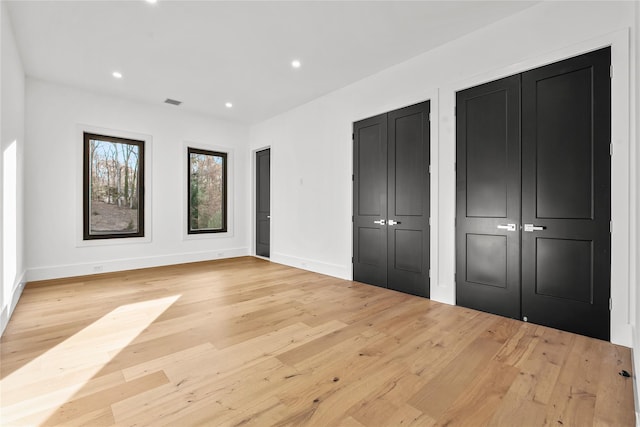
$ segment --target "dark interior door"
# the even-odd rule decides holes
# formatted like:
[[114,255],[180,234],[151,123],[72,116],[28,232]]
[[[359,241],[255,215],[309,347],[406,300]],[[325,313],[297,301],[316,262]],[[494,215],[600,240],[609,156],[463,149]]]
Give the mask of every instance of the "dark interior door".
[[430,185],[429,166],[430,146],[429,119],[430,105],[428,101],[388,113],[388,144],[387,229],[388,252],[387,259],[388,288],[425,297],[429,297],[429,245]]
[[457,93],[457,202],[456,225],[456,294],[457,304],[607,340],[610,335],[610,167],[611,101],[609,68],[611,51],[607,48]]
[[607,340],[610,333],[609,299],[610,295],[610,77],[610,49],[607,48],[524,73],[522,78],[523,116],[522,148],[523,152],[522,199],[523,212],[522,255],[522,315],[532,322]]
[[387,232],[386,228],[387,208],[387,114],[377,116],[354,123],[354,138],[353,214],[353,270],[354,280],[379,286],[386,287],[387,283]]
[[513,76],[462,91],[457,93],[457,147],[456,170],[457,174],[456,225],[456,304],[518,319],[520,315],[520,173],[520,76]]
[[354,123],[353,230],[353,266],[354,280],[425,297],[429,297],[429,239],[430,187],[429,165],[430,145],[429,121],[430,103],[425,102],[390,112]]
[[256,152],[256,255],[270,257],[270,148]]

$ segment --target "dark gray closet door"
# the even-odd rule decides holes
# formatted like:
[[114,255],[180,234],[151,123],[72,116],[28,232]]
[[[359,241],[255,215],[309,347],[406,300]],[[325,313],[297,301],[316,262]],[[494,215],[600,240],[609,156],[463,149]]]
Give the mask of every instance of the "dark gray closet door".
[[354,123],[354,138],[353,214],[353,272],[354,280],[384,287],[387,287],[387,231],[386,227],[387,211],[387,116],[384,114]]
[[611,124],[610,51],[606,48],[457,93],[457,181],[456,290],[457,304],[511,317],[521,317],[528,321],[607,340],[610,335],[610,188],[611,184],[610,145]]
[[353,222],[354,280],[421,296],[429,297],[429,224],[430,202],[429,154],[430,149],[429,120],[430,102],[421,103],[354,123],[354,217]]
[[387,223],[388,257],[388,288],[411,294],[429,297],[429,242],[430,186],[429,165],[430,147],[429,118],[430,106],[428,101],[388,113],[388,189],[387,193],[388,207]]
[[609,299],[610,295],[610,95],[610,49],[608,48],[530,71],[522,75],[523,111],[523,170],[522,297],[522,315],[532,322],[607,340],[610,333]]
[[256,152],[256,255],[270,257],[270,149]]
[[513,76],[462,91],[457,93],[457,143],[456,166],[457,177],[456,216],[456,304],[518,319],[520,315],[520,166],[520,76]]

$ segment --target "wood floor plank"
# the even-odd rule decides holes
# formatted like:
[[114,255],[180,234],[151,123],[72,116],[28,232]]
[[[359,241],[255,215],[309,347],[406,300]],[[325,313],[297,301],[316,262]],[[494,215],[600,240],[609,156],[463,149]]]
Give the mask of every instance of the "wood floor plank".
[[337,427],[365,427],[365,425],[359,422],[352,417],[347,417],[340,422]]
[[[422,379],[418,376],[411,373],[403,369],[399,374],[389,379],[386,384],[371,389],[371,391],[353,405],[348,412],[356,419],[366,425],[373,425],[377,424],[388,425],[402,425],[407,422],[420,417],[423,413],[406,404],[408,400],[422,383]],[[401,415],[399,411],[404,408],[405,413]]]
[[517,368],[492,360],[487,365],[469,386],[467,390],[459,396],[438,420],[436,425],[446,426],[453,425],[487,425],[494,415],[504,396],[519,373]]
[[532,352],[538,343],[539,337],[536,333],[538,326],[528,323],[524,323],[513,320],[511,321],[515,324],[519,323],[519,327],[514,332],[512,336],[506,341],[504,345],[496,356],[496,360],[512,366],[518,366],[524,361],[528,360]]
[[363,427],[457,425],[527,426],[562,425],[630,426],[634,424],[633,381],[618,374],[624,369],[631,372],[631,350],[597,340],[355,282],[346,281],[249,257],[29,283],[0,342],[0,425],[181,426],[326,426]]
[[[344,326],[341,322],[333,321],[320,327],[312,328],[296,325],[247,342],[239,349],[225,349],[214,352],[203,353],[200,360],[193,360],[191,364],[175,364],[164,369],[168,376],[177,387],[160,395],[135,397],[121,404],[113,405],[117,420],[136,420],[150,411],[163,415],[163,420],[169,420],[176,416],[172,409],[176,400],[181,399],[185,405],[185,413],[200,412],[208,413],[217,407],[210,408],[209,401],[214,401],[222,407],[233,408],[239,413],[237,400],[253,393],[265,394],[261,390],[276,380],[270,378],[274,376],[278,379],[285,379],[297,373],[296,369],[288,369],[280,364],[274,356],[277,352],[329,333]],[[254,383],[253,387],[245,390],[243,383]],[[198,365],[199,369],[194,371],[193,367]],[[276,372],[283,372],[279,377]]]
[[92,377],[96,371],[96,367],[89,367],[87,368],[74,370],[67,373],[61,373],[44,381],[41,379],[35,379],[31,381],[18,382],[19,386],[14,388],[6,387],[3,383],[3,407],[7,407],[27,401],[35,396],[40,396],[55,392],[68,387],[74,387],[80,391],[74,393],[75,396],[94,393],[113,386],[124,383],[126,380],[122,371],[117,371],[107,375],[102,375],[99,377]]
[[602,363],[598,369],[599,377],[599,386],[596,398],[596,404],[594,410],[594,426],[609,426],[618,423],[622,425],[631,425],[635,422],[634,415],[631,411],[626,410],[625,405],[626,396],[633,393],[633,381],[630,377],[625,377],[621,374],[625,366],[631,366],[630,355],[628,349],[618,346],[613,346],[603,342],[599,342],[603,353],[607,355],[601,359]]
[[430,427],[435,425],[436,421],[427,415],[416,409],[410,405],[404,403],[397,411],[390,415],[386,422],[388,426],[419,427]]
[[463,394],[478,374],[483,372],[482,368],[493,358],[501,346],[498,342],[482,337],[478,337],[460,354],[453,359],[436,377],[431,380],[407,402],[411,405],[435,419],[439,419],[453,403],[459,395]]
[[210,355],[217,350],[208,341],[201,344],[154,359],[148,359],[138,364],[127,367],[121,370],[124,378],[128,381],[147,375],[153,372],[167,370],[174,366],[190,366],[201,361],[203,356]]
[[44,425],[52,426],[69,424],[78,418],[83,418],[87,416],[93,417],[96,412],[102,410],[106,407],[123,400],[130,396],[155,388],[168,383],[169,381],[166,375],[162,371],[158,371],[115,386],[87,396],[80,397],[76,397],[68,401],[58,408],[49,417]]
[[550,398],[550,405],[545,423],[549,425],[580,425],[593,424],[595,413],[595,406],[602,359],[598,342],[587,337],[575,336],[567,356],[565,364],[559,374],[557,383]]

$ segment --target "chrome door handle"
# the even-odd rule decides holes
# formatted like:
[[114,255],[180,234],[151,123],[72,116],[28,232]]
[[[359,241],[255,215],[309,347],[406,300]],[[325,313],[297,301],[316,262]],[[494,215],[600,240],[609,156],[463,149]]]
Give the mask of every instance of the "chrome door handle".
[[374,220],[373,222],[376,224],[385,225],[385,219],[383,219],[376,221]]
[[531,232],[544,230],[546,228],[543,226],[536,226],[533,224],[524,224],[524,231],[527,232]]
[[511,223],[509,224],[503,224],[497,225],[497,228],[509,231],[516,231],[516,224]]
[[269,215],[267,215],[267,219],[270,219],[272,217]]
[[401,223],[402,222],[391,220],[389,220],[388,223],[388,225],[396,225]]

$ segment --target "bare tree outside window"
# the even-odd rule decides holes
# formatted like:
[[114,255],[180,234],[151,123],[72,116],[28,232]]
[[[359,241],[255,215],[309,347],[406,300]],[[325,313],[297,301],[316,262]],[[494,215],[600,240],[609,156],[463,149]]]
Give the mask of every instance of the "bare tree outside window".
[[219,152],[198,149],[188,147],[188,166],[189,170],[188,185],[188,234],[223,232],[227,231],[226,204],[226,168],[227,154]]
[[84,222],[83,229],[84,240],[135,237],[144,237],[144,141],[141,141],[84,133]]

